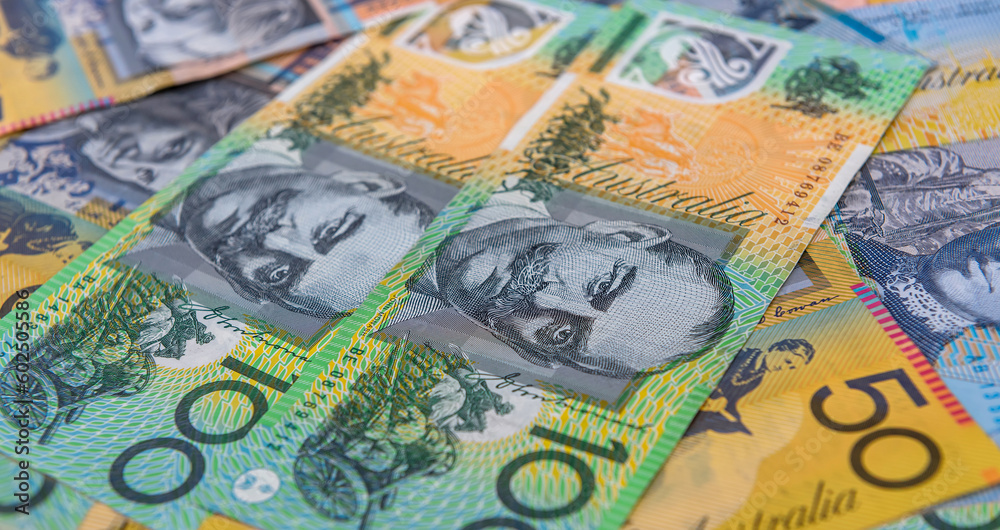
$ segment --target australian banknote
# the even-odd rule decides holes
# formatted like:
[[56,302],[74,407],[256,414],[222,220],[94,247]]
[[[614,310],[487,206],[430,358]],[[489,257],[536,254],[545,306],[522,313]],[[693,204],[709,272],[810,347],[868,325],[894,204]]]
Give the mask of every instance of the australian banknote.
[[[151,138],[163,138],[163,145],[145,149],[155,155],[171,151],[162,147],[180,139],[185,147],[179,151],[194,158],[265,103],[271,97],[327,55],[336,45],[331,43],[257,63],[223,79],[206,81],[167,91],[137,103],[109,110],[95,110],[71,124],[47,125],[12,140],[0,152],[7,165],[1,164],[0,206],[3,238],[0,258],[0,317],[8,314],[14,306],[100,238],[115,223],[154,192],[116,186],[84,154],[97,152],[72,141],[72,137],[97,139],[104,133],[119,141],[148,146]],[[16,500],[0,510],[0,528],[23,529],[122,529],[128,520],[106,506],[96,503],[47,476],[25,493],[14,484],[9,497]],[[153,166],[158,189],[177,176],[181,168],[147,154],[145,160]],[[165,112],[154,107],[176,102],[182,104]],[[186,141],[186,138],[208,136],[208,141]],[[84,123],[105,124],[88,129],[80,126]],[[182,112],[197,107],[205,112]],[[17,494],[24,495],[25,502],[17,501]],[[15,464],[11,477],[19,472]],[[23,513],[14,510],[23,505]],[[42,137],[48,141],[31,141]]]
[[673,528],[860,528],[895,519],[941,501],[999,482],[997,448],[884,309],[874,292],[862,283],[848,260],[830,240],[820,237],[809,245],[794,275],[768,309],[763,320],[714,390],[624,526],[630,529]]
[[[605,7],[582,5],[570,13],[543,3],[511,2],[481,7],[481,16],[505,18],[510,30],[483,41],[464,5],[430,5],[375,31],[359,36],[233,131],[171,183],[139,207],[28,300],[18,300],[7,319],[12,350],[4,377],[23,380],[4,401],[10,414],[27,414],[33,432],[30,466],[151,527],[194,528],[208,515],[193,500],[208,463],[246,435],[294,380],[311,353],[330,340],[330,321],[349,313],[417,237],[435,213],[563,71],[609,16]],[[273,309],[278,326],[243,312],[239,307]],[[293,334],[280,326],[306,326],[319,321],[319,331]],[[36,326],[25,332],[15,327],[27,317]],[[95,451],[93,458],[78,458],[82,446]],[[25,413],[15,401],[31,404]]]
[[137,206],[177,177],[183,169],[242,121],[261,108],[276,94],[327,55],[337,44],[328,43],[252,65],[227,76],[174,88],[126,105],[92,111],[9,138],[0,148],[0,186],[109,229]]
[[924,146],[932,146],[991,138],[1000,134],[1000,66],[996,58],[1000,52],[1000,41],[995,30],[1000,22],[1000,4],[985,0],[917,0],[862,8],[850,11],[850,15],[885,35],[911,47],[937,63],[919,84],[915,93],[886,134],[878,150],[885,152]]
[[[813,217],[827,191],[838,196],[874,143],[922,69],[918,60],[866,48],[847,48],[860,76],[879,75],[886,83],[866,93],[860,105],[828,95],[821,112],[786,100],[785,80],[808,68],[827,48],[844,54],[846,45],[734,18],[678,4],[645,4],[618,10],[576,60],[431,224],[426,232],[308,364],[295,386],[306,385],[304,395],[292,388],[263,421],[208,467],[198,499],[205,510],[238,517],[254,526],[509,527],[618,527],[764,309],[823,216]],[[758,57],[755,81],[708,83],[709,66],[699,62],[703,77],[683,72],[701,55],[689,55],[676,39],[729,60]],[[753,152],[757,134],[795,151],[779,162],[790,181],[727,156],[738,145]],[[756,194],[784,192],[800,200],[792,211]],[[890,96],[892,86],[901,91],[884,115],[867,105]],[[795,146],[777,131],[809,132]],[[838,131],[823,118],[851,111],[852,120],[837,120]],[[145,465],[162,465],[162,460],[148,454]]]
[[[996,139],[878,154],[869,161],[846,192],[830,221],[836,237],[850,254],[861,275],[876,291],[903,331],[909,335],[984,429],[1000,439],[1000,364],[998,360],[997,317],[992,304],[994,272],[998,268],[995,206],[991,204],[990,182],[998,167]],[[997,490],[978,497],[997,500]]]
[[864,166],[839,203],[832,221],[833,230],[844,240],[862,277],[870,281],[897,322],[942,374],[985,382],[1000,382],[996,325],[1000,322],[1000,314],[991,301],[998,276],[993,275],[1000,265],[996,192],[993,183],[1000,172],[1000,140],[989,140],[914,149],[875,155]]
[[128,105],[92,111],[74,119],[37,128],[30,132],[8,138],[0,147],[0,301],[0,317],[8,313],[18,298],[15,293],[33,291],[85,250],[138,205],[179,175],[184,167],[334,49],[337,43],[328,43],[252,65],[228,76],[172,89]]
[[[529,202],[535,213],[504,205],[495,210],[528,219],[539,216],[563,223],[576,216],[602,218],[595,212],[574,214],[548,202],[547,187],[565,183],[738,226],[741,231],[711,237],[681,229],[675,241],[692,248],[705,259],[739,270],[737,255],[774,238],[787,240],[788,259],[795,261],[802,247],[798,240],[819,226],[813,208],[823,211],[834,201],[867,154],[889,117],[863,110],[897,86],[904,94],[907,81],[882,85],[862,62],[883,52],[858,47],[849,56],[832,53],[845,45],[706,11],[687,11],[683,5],[648,3],[618,18],[620,26],[608,26],[565,83],[558,83],[533,113],[502,142],[492,172],[521,178],[508,200]],[[399,338],[407,333],[445,352],[447,342],[471,335],[504,337],[486,348],[527,377],[552,381],[612,402],[631,376],[682,355],[714,346],[730,323],[721,313],[759,314],[764,306],[712,303],[664,337],[692,334],[701,338],[684,345],[622,342],[617,329],[627,324],[637,329],[669,329],[667,323],[645,319],[673,315],[673,309],[651,310],[643,320],[626,311],[601,320],[590,302],[564,315],[568,344],[586,344],[618,355],[595,357],[581,351],[569,356],[549,353],[532,338],[521,344],[518,335],[542,333],[530,326],[521,330],[514,301],[504,289],[521,289],[532,299],[537,282],[505,287],[509,275],[538,260],[537,268],[549,260],[524,254],[530,246],[560,243],[554,235],[534,235],[488,259],[476,253],[480,245],[524,236],[508,225],[481,226],[500,214],[479,213],[470,223],[479,232],[454,238],[456,249],[425,265],[431,271],[408,286],[408,299],[381,329]],[[692,289],[691,298],[750,300],[771,298],[776,287],[750,287],[752,296],[707,280],[704,292]],[[824,74],[837,76],[854,71],[856,94],[825,95]],[[635,269],[607,273],[612,290],[628,275],[624,292],[637,292],[630,282],[651,282]],[[740,81],[700,60],[717,50],[724,70],[744,63],[748,69]],[[757,62],[741,63],[753,53],[739,50],[740,31],[757,31]],[[781,282],[792,268],[782,255],[770,254],[769,262],[779,271],[768,280]],[[705,35],[704,52],[685,52],[685,31]],[[725,19],[734,29],[722,35],[703,26]],[[837,118],[842,111],[860,117],[848,130]],[[918,65],[916,58],[891,54],[896,65]],[[784,150],[786,157],[753,158],[770,149]],[[787,170],[788,179],[776,180],[768,164]],[[735,273],[750,285],[758,281],[751,272]],[[509,322],[491,314],[490,304],[513,305],[495,311]],[[795,124],[808,124],[810,133],[804,136]],[[551,303],[563,303],[563,295],[550,295]],[[686,16],[703,17],[686,27]],[[763,36],[779,30],[781,38]],[[590,136],[578,137],[581,126]],[[452,312],[462,319],[447,320]],[[598,295],[584,292],[585,300]]]
[[352,2],[325,2],[318,0],[201,0],[180,2],[153,0],[5,0],[0,3],[0,71],[5,72],[0,86],[0,136],[88,110],[134,99],[170,86],[211,77],[266,58],[343,36],[368,25],[384,21],[386,17],[414,2],[406,0],[364,0]]

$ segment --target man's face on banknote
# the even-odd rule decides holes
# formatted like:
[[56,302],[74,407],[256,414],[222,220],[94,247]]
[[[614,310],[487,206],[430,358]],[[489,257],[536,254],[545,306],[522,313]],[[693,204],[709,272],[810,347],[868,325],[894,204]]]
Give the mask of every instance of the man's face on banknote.
[[932,257],[925,269],[921,271],[921,280],[942,304],[963,317],[981,323],[1000,323],[1000,224],[994,224],[979,231],[962,236],[941,247]]
[[543,366],[564,364],[589,373],[622,377],[687,354],[698,352],[717,341],[729,324],[732,314],[732,289],[726,276],[714,262],[697,252],[669,240],[669,232],[659,227],[623,221],[597,222],[580,227],[549,219],[506,219],[457,235],[437,265],[438,284],[448,301],[468,317],[485,326],[527,360]]
[[293,311],[323,318],[329,318],[358,306],[365,296],[419,237],[435,213],[427,206],[407,193],[404,183],[373,172],[345,171],[322,175],[294,167],[259,166],[229,171],[211,178],[185,200],[180,214],[184,236],[192,247],[221,273],[241,296],[256,302],[271,301]]

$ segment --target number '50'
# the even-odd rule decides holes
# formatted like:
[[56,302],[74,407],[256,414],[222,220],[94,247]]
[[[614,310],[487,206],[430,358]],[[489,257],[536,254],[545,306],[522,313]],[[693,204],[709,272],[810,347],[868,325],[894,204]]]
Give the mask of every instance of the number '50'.
[[[856,441],[850,452],[850,463],[853,470],[862,480],[878,487],[894,489],[913,486],[931,478],[941,466],[941,452],[937,444],[928,436],[917,431],[905,428],[887,427],[870,432]],[[824,409],[824,403],[832,394],[831,388],[825,386],[816,391],[811,400],[811,411],[819,423],[835,431],[844,432],[857,432],[874,428],[884,421],[889,411],[889,404],[883,393],[872,385],[880,383],[897,382],[911,400],[920,408],[928,403],[903,369],[898,369],[846,381],[848,388],[863,392],[872,400],[875,409],[870,417],[855,423],[841,423],[831,418]],[[925,468],[911,477],[899,480],[889,480],[875,476],[865,467],[863,457],[866,450],[871,444],[879,439],[894,436],[909,438],[923,445],[929,454],[929,460]]]

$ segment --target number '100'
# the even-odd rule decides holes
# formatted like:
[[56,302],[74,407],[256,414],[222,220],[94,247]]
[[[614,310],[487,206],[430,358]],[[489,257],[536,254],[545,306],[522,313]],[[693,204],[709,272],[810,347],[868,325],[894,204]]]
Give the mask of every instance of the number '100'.
[[[204,476],[206,465],[205,458],[198,448],[187,440],[209,444],[222,444],[235,442],[245,437],[268,410],[266,396],[254,386],[242,381],[225,380],[206,383],[189,391],[180,399],[174,413],[175,424],[178,431],[188,440],[166,437],[149,439],[138,443],[123,451],[113,462],[108,478],[113,489],[124,498],[138,503],[149,504],[159,504],[169,502],[182,497],[195,488]],[[164,493],[150,494],[139,492],[126,483],[124,475],[126,467],[131,460],[140,454],[155,449],[168,449],[180,452],[188,459],[191,467],[187,479],[177,487]],[[239,428],[227,433],[211,434],[198,430],[190,421],[191,408],[198,399],[209,394],[223,391],[233,391],[243,394],[252,403],[253,413],[249,421]],[[259,370],[230,356],[220,364],[225,367],[282,393],[287,392],[291,384]]]

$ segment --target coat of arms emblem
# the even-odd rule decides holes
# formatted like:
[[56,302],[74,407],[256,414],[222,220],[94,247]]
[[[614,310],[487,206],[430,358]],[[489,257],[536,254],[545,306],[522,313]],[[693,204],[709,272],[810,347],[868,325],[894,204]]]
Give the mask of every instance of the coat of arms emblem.
[[754,34],[719,26],[711,26],[703,22],[673,15],[660,14],[651,24],[613,69],[609,77],[612,82],[659,93],[672,98],[690,102],[712,104],[738,99],[754,92],[761,87],[790,48],[790,43],[767,36]]
[[571,14],[531,3],[514,0],[461,0],[429,15],[411,31],[403,35],[398,44],[403,47],[428,55],[458,63],[473,69],[492,69],[513,64],[531,56],[573,18]]

